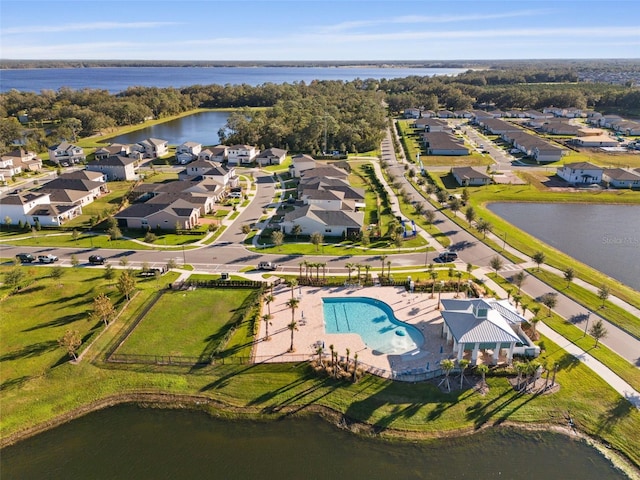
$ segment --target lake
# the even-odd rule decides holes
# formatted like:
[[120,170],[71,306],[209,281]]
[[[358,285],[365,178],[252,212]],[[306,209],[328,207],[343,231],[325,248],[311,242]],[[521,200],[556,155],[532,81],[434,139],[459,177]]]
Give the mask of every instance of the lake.
[[156,138],[166,140],[172,145],[179,145],[187,141],[200,143],[204,146],[214,146],[219,144],[218,130],[226,125],[229,112],[211,112],[201,112],[191,115],[144,128],[108,139],[109,143],[137,143],[148,138]]
[[120,92],[131,86],[153,86],[163,88],[172,87],[179,88],[194,85],[225,84],[247,84],[253,86],[269,83],[276,84],[302,82],[308,83],[314,80],[335,80],[350,81],[356,79],[390,79],[414,76],[457,75],[468,70],[459,68],[386,68],[364,67],[104,67],[96,68],[0,69],[0,92],[12,90],[39,92],[43,90],[57,90],[64,86],[73,89],[102,89],[114,93]]
[[139,408],[128,404],[95,412],[2,450],[0,465],[3,479],[45,478],[50,479],[88,478],[95,479],[183,479],[206,478],[282,480],[296,478],[365,480],[410,478],[415,479],[551,479],[578,478],[582,480],[622,479],[627,478],[596,450],[581,441],[550,433],[521,433],[511,430],[490,430],[472,436],[441,440],[434,443],[395,443],[356,436],[318,419],[288,419],[268,422],[220,420],[199,412]]
[[488,204],[488,209],[522,230],[541,240],[547,244],[629,286],[640,291],[640,205],[604,205],[553,203],[499,203]]

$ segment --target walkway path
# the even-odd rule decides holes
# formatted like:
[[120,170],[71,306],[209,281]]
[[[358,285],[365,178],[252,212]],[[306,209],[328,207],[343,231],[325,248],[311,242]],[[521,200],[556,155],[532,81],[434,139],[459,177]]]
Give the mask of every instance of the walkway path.
[[[537,330],[566,351],[590,368],[620,394],[637,408],[640,409],[640,393],[637,391],[607,367],[580,348],[568,340],[557,333],[542,322],[538,323]],[[481,271],[475,270],[474,274],[483,280],[489,288],[495,292],[500,298],[507,298],[507,292],[500,286],[488,277]],[[529,311],[527,317],[531,318],[532,314]]]

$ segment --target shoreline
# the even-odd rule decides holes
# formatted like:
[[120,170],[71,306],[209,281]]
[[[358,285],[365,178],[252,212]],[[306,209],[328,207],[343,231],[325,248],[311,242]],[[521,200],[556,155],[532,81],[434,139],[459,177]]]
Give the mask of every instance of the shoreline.
[[[497,425],[485,425],[480,428],[462,428],[450,431],[432,433],[385,428],[381,430],[374,425],[349,418],[339,412],[324,406],[311,405],[302,413],[295,413],[294,417],[316,415],[338,428],[356,435],[384,440],[401,442],[430,441],[449,438],[470,436],[492,428],[509,428],[526,432],[549,432],[559,434],[585,442],[594,448],[619,470],[632,480],[640,480],[640,467],[636,466],[620,452],[612,449],[607,445],[574,428],[559,425],[538,423],[528,424],[508,421]],[[283,416],[290,416],[294,409],[283,409],[278,415],[266,415],[258,410],[253,410],[249,407],[236,407],[219,402],[208,397],[154,392],[135,392],[114,395],[95,401],[53,418],[47,421],[22,430],[0,439],[0,450],[94,412],[120,405],[132,404],[142,408],[185,409],[204,412],[211,416],[225,417],[230,420],[249,419],[264,419],[272,421]]]

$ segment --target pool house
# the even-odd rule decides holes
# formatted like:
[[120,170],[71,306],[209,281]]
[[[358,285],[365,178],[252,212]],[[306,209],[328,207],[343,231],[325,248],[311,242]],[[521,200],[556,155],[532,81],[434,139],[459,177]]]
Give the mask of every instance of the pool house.
[[526,321],[507,300],[470,299],[466,300],[448,299],[443,299],[441,303],[445,309],[441,312],[444,321],[442,325],[442,335],[452,346],[454,355],[460,360],[464,357],[465,352],[471,352],[471,361],[474,366],[479,362],[479,353],[482,357],[482,363],[498,364],[502,355],[506,358],[506,362],[511,364],[514,354],[535,357],[539,356],[540,350],[526,335],[521,328],[521,323]]

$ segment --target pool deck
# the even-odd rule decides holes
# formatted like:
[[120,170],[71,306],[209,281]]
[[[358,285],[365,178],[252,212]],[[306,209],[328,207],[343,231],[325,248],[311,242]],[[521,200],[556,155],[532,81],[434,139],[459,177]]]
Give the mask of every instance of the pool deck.
[[[436,369],[441,360],[452,356],[452,351],[441,334],[443,320],[437,307],[438,296],[432,299],[429,293],[410,294],[402,287],[295,287],[293,293],[300,301],[295,313],[298,330],[294,332],[294,352],[288,352],[291,342],[291,332],[286,326],[291,323],[291,309],[286,305],[292,294],[291,288],[280,284],[273,292],[275,299],[269,306],[272,317],[269,329],[270,340],[265,341],[265,322],[261,321],[254,352],[255,360],[262,362],[286,362],[307,360],[317,356],[316,348],[324,343],[325,354],[329,354],[331,344],[341,357],[346,357],[346,348],[350,350],[350,359],[357,353],[359,363],[373,373],[389,378],[399,373],[410,374],[424,373]],[[401,354],[383,354],[370,350],[358,334],[330,334],[325,332],[322,299],[326,297],[368,297],[385,302],[393,309],[396,318],[419,329],[425,338],[425,343],[416,350]],[[453,298],[455,293],[442,294],[442,298]],[[268,308],[265,303],[262,314],[268,314]]]

